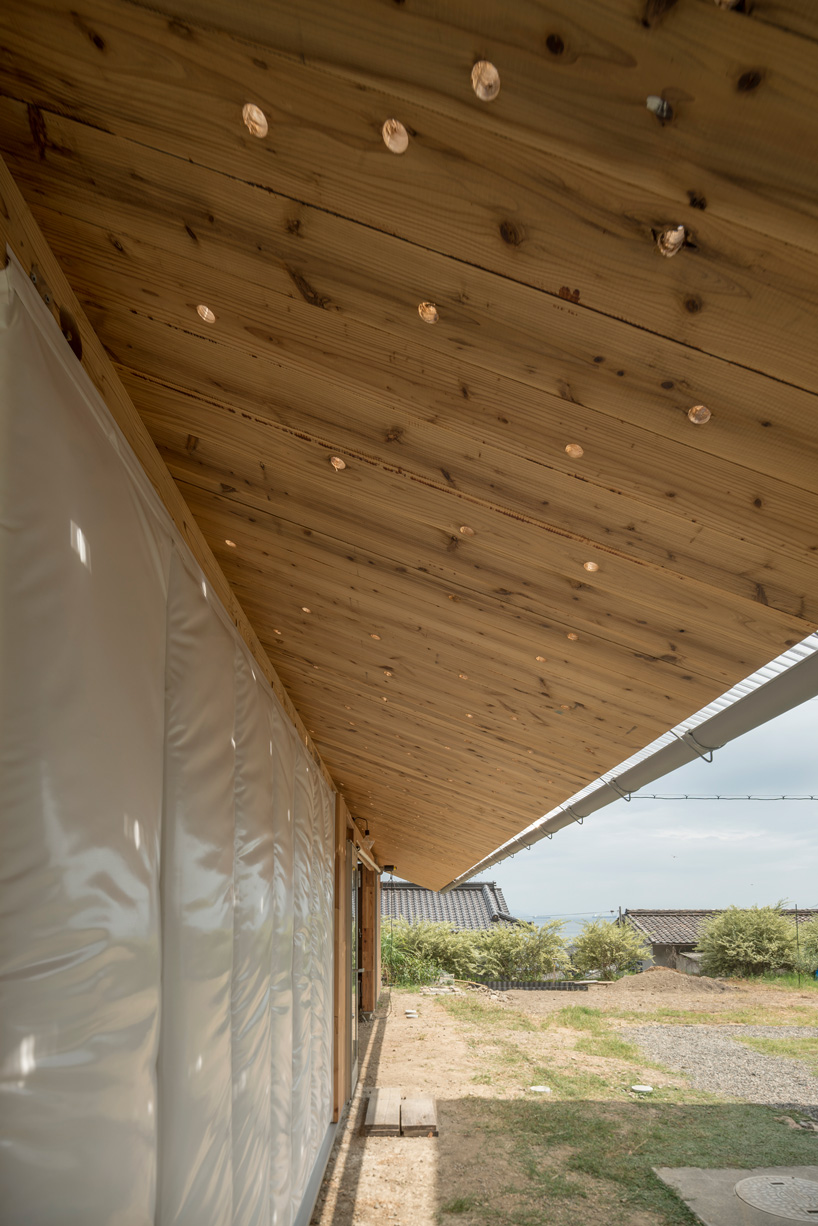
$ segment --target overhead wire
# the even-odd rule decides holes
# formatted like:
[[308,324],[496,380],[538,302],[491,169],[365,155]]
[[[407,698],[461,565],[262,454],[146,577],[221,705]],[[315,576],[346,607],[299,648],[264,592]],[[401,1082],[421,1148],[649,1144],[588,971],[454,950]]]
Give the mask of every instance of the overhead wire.
[[790,801],[818,801],[818,796],[813,795],[795,796],[782,795],[766,796],[746,794],[742,795],[694,795],[690,794],[678,795],[668,795],[633,793],[629,798],[633,800],[660,800],[675,801],[686,800],[709,801],[719,800],[734,801],[765,801],[769,802]]

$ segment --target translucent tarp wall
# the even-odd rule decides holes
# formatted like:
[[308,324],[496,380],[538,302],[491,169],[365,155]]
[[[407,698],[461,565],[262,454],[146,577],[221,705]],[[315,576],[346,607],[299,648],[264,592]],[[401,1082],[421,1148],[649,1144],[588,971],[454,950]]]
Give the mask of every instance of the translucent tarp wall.
[[5,1226],[172,1226],[291,1226],[331,1123],[333,795],[176,531],[96,393],[17,263],[0,275],[0,1075],[2,1220]]

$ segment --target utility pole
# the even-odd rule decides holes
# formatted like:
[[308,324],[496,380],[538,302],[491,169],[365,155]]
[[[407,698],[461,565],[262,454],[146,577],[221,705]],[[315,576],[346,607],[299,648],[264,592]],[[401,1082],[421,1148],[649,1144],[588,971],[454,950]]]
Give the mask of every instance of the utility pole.
[[797,903],[794,904],[795,914],[796,942],[797,952],[797,964],[798,986],[801,986],[800,950],[799,921],[799,915]]

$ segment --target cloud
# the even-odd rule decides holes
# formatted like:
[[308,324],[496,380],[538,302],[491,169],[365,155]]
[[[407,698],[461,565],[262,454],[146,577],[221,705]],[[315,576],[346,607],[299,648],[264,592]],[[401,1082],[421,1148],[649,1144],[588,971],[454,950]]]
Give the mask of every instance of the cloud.
[[[702,908],[764,904],[784,897],[806,906],[818,903],[818,802],[772,801],[655,801],[636,797],[631,803],[619,801],[589,817],[582,826],[573,825],[484,874],[502,885],[510,908],[529,914],[606,911],[617,906]],[[707,796],[760,794],[768,796],[818,794],[818,699],[814,699],[717,751],[711,764],[698,760],[644,790],[648,793]]]
[[722,842],[741,842],[766,837],[770,837],[766,831],[741,829],[737,830],[724,829],[720,830],[694,830],[686,828],[654,829],[646,832],[647,837],[677,841],[697,841],[712,840]]

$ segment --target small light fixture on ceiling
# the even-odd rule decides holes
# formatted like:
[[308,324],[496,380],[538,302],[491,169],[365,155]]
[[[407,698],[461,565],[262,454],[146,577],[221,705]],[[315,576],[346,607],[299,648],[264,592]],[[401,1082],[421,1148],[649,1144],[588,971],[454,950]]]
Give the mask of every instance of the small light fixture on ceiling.
[[403,124],[395,118],[388,118],[382,126],[382,138],[387,148],[395,154],[402,154],[407,150],[409,143],[409,136],[407,130]]
[[386,696],[382,696],[382,701],[384,702],[388,702],[388,698]]
[[500,91],[500,76],[498,71],[492,63],[485,60],[480,60],[474,64],[471,74],[472,88],[479,99],[486,102],[494,100]]
[[578,459],[584,455],[584,450],[581,445],[574,443],[570,443],[565,446],[565,452],[572,458]]
[[589,572],[593,573],[598,571],[599,567],[598,563],[591,561],[586,561],[583,565],[584,569]]
[[475,530],[467,525],[462,525],[459,529],[460,534],[466,536],[471,536],[475,535]]
[[268,122],[264,113],[259,107],[252,103],[247,103],[243,106],[242,113],[243,121],[251,134],[259,138],[263,138],[267,136],[268,132]]
[[225,544],[230,547],[232,548],[236,548],[236,543],[233,541],[229,539],[225,538]]
[[687,415],[690,421],[694,424],[705,424],[710,420],[712,415],[710,410],[705,405],[699,404],[690,408]]
[[336,472],[342,471],[346,468],[346,464],[344,460],[337,456],[332,456],[330,459],[330,463]]
[[198,314],[203,321],[210,324],[214,323],[216,318],[215,314],[209,307],[204,304],[199,304],[196,309]]
[[377,640],[380,641],[381,636],[375,633],[371,633],[370,636],[373,640]]
[[310,608],[306,606],[301,606],[301,611],[308,614],[311,612]]
[[578,641],[579,637],[578,633],[572,632],[567,633],[567,638],[571,641]]
[[392,677],[392,672],[388,670],[384,670],[384,675],[387,677]]
[[436,323],[440,317],[435,303],[424,301],[418,305],[418,312],[421,319],[425,322],[432,324]]
[[466,718],[471,719],[473,718],[473,715],[469,713],[466,716]]
[[459,673],[459,678],[465,680],[469,679],[468,678],[467,674],[463,673]]
[[536,657],[536,661],[542,663],[547,662],[545,657],[541,656],[542,655],[537,655]]
[[658,234],[656,240],[657,248],[662,255],[668,258],[673,256],[681,249],[684,244],[686,236],[685,228],[682,224],[677,226],[665,229]]

